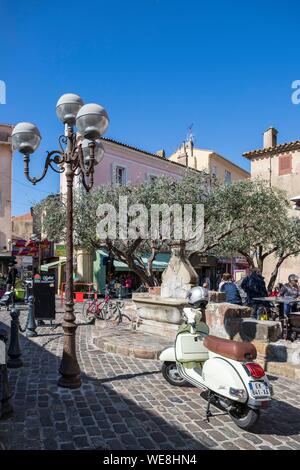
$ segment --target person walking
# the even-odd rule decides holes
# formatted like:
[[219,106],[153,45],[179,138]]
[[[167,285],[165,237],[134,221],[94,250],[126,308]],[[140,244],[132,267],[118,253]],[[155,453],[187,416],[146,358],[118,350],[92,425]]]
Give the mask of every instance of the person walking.
[[132,277],[131,277],[130,273],[128,273],[125,279],[125,287],[127,290],[128,294],[131,294],[132,293],[133,281]]
[[246,302],[248,306],[252,307],[251,318],[257,319],[258,315],[258,311],[259,307],[263,307],[268,309],[269,307],[268,303],[261,301],[254,300],[254,298],[267,297],[268,295],[264,278],[259,268],[253,268],[250,275],[244,278],[241,284],[241,288],[246,292],[247,296]]
[[[300,294],[298,281],[298,277],[294,274],[290,274],[288,277],[288,283],[285,284],[281,287],[280,292],[280,296],[285,297],[294,298],[298,298],[299,294]],[[297,304],[296,302],[291,304],[289,303],[284,303],[284,314],[288,316],[289,315],[291,311],[296,309]]]
[[16,279],[18,275],[18,271],[15,267],[13,263],[9,263],[9,270],[6,279],[6,291],[10,291],[14,289],[16,281]]
[[241,285],[243,281],[246,277],[246,275],[243,275],[241,279],[235,283],[239,291],[241,297],[242,303],[242,305],[247,305],[247,296],[246,292],[242,289]]
[[242,300],[238,289],[236,285],[233,281],[231,274],[227,273],[226,273],[222,275],[222,280],[220,284],[219,289],[220,292],[224,292],[226,296],[226,302],[237,305],[242,305]]

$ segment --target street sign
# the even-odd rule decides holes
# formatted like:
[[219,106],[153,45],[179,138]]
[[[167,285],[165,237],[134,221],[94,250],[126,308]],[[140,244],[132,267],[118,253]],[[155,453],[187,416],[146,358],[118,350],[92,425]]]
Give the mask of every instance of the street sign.
[[54,274],[44,274],[36,274],[33,279],[33,285],[34,307],[35,318],[38,320],[55,320],[55,278]]

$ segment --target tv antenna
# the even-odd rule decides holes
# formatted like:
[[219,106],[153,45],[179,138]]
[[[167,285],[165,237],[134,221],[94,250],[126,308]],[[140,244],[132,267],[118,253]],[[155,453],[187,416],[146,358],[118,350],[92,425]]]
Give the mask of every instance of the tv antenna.
[[192,123],[188,128],[187,137],[186,142],[192,142],[190,143],[194,144],[194,140],[195,140],[194,136],[193,131],[192,129],[194,124]]

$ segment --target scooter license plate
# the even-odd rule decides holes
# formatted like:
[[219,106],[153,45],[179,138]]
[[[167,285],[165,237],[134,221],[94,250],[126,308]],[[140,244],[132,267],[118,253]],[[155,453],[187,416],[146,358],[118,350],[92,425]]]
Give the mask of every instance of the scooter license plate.
[[252,392],[253,396],[258,397],[269,397],[271,394],[268,385],[263,382],[250,382],[249,384],[251,392]]

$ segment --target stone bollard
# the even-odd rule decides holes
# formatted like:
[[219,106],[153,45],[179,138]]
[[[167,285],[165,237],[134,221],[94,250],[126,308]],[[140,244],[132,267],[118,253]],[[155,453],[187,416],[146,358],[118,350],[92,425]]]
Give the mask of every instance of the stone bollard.
[[30,337],[37,336],[37,332],[35,331],[37,327],[34,314],[34,298],[32,295],[28,297],[28,313],[26,327],[26,337]]
[[20,357],[21,355],[19,336],[19,320],[20,312],[16,308],[12,308],[10,313],[11,317],[11,327],[10,342],[8,352],[9,360],[8,358],[7,364],[8,368],[18,368],[23,366],[23,363]]
[[13,408],[10,401],[12,395],[10,389],[8,379],[7,367],[6,362],[6,345],[8,337],[7,336],[7,332],[1,328],[0,333],[0,401],[1,405],[0,410],[0,419],[5,419],[11,417],[13,413]]

